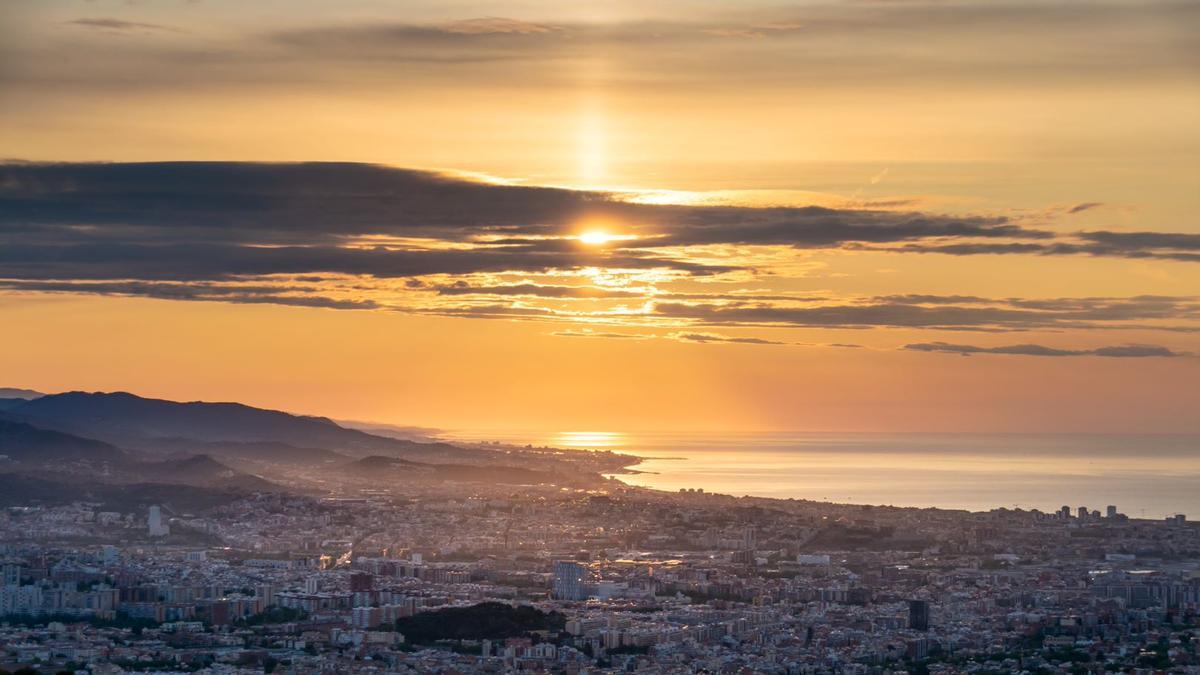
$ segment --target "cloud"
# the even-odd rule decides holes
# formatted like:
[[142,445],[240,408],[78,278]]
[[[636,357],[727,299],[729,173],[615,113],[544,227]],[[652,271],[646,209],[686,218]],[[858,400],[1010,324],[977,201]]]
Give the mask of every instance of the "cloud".
[[1171,249],[1200,252],[1200,234],[1169,233],[1151,232],[1127,232],[1092,231],[1079,233],[1079,237],[1095,246],[1099,251],[1102,247],[1117,250]]
[[[1005,222],[1003,217],[951,217],[927,214],[815,208],[653,205],[623,202],[613,193],[480,183],[429,172],[347,163],[168,162],[113,164],[0,163],[0,277],[31,279],[220,279],[232,276],[318,272],[371,275],[383,278],[496,271],[575,269],[592,266],[627,269],[669,269],[693,275],[719,274],[739,267],[695,260],[684,249],[690,246],[716,244],[826,248],[857,242],[897,242],[950,237],[1043,239],[1053,235]],[[572,238],[584,217],[621,221],[635,238],[600,247],[582,246]]]
[[[481,257],[506,257],[537,269],[603,262],[609,266],[667,266],[699,273],[703,266],[687,260],[677,249],[706,245],[781,246],[803,249],[837,248],[960,255],[987,254],[1078,255],[1161,258],[1188,261],[1200,259],[1200,234],[1090,231],[1066,236],[1022,225],[996,215],[952,216],[924,213],[814,207],[756,207],[630,203],[616,193],[482,183],[430,172],[351,163],[166,162],[114,164],[0,163],[0,242],[24,246],[30,260],[50,260],[61,250],[67,258],[99,258],[124,246],[226,246],[230,249],[205,256],[208,260],[288,257],[284,253],[255,255],[242,249],[253,246],[306,246],[334,258],[368,258],[334,250],[369,236],[481,244],[471,251]],[[619,221],[633,238],[590,250],[569,239],[586,217]],[[449,261],[461,256],[384,239],[373,257],[392,251],[400,258]],[[418,274],[432,273],[420,264]]]
[[21,292],[80,293],[113,296],[127,296],[169,300],[212,301],[247,304],[273,304],[289,306],[336,309],[378,310],[386,306],[371,299],[331,297],[320,286],[295,284],[284,282],[273,285],[124,281],[104,282],[81,282],[0,280],[0,290]]
[[550,333],[555,336],[567,337],[613,339],[625,340],[632,339],[637,340],[664,339],[688,343],[707,344],[786,345],[790,343],[766,339],[750,337],[737,337],[705,332],[672,332],[664,335],[599,331],[588,329],[570,329]]
[[552,26],[513,19],[500,17],[481,17],[481,18],[461,20],[445,24],[441,27],[445,32],[455,34],[481,35],[496,34],[517,34],[522,35],[548,33],[557,30]]
[[[1095,2],[1085,14],[1057,3],[828,3],[735,13],[698,11],[682,20],[647,18],[603,22],[565,21],[553,26],[508,18],[477,18],[446,24],[401,22],[322,25],[276,31],[250,38],[294,49],[294,58],[351,60],[369,66],[399,62],[455,66],[508,63],[534,78],[585,53],[617,53],[636,66],[638,82],[678,82],[681,75],[704,82],[744,81],[747,71],[760,83],[827,86],[829,82],[852,82],[859,86],[936,81],[970,85],[1008,80],[1024,84],[1118,77],[1127,74],[1163,76],[1180,67],[1179,55],[1196,44],[1192,35],[1168,30],[1168,26],[1194,24],[1197,10],[1189,4],[1165,0],[1150,0],[1144,3]],[[1163,48],[1164,35],[1170,35],[1182,53]],[[938,48],[931,51],[910,49],[915,40]]]
[[[1171,332],[1199,332],[1200,300],[1186,297],[1136,296],[1132,298],[1017,298],[993,299],[970,296],[903,295],[842,299],[819,297],[774,296],[782,300],[747,300],[737,294],[712,294],[699,303],[659,299],[674,295],[644,288],[644,296],[630,288],[630,297],[601,298],[598,305],[579,310],[572,297],[524,295],[524,288],[568,288],[533,284],[511,284],[515,296],[443,292],[456,284],[400,283],[384,285],[354,276],[271,275],[250,280],[206,281],[172,280],[139,281],[37,280],[0,279],[0,291],[23,293],[75,293],[174,300],[281,305],[338,309],[391,311],[462,318],[496,319],[601,325],[605,328],[568,329],[554,334],[566,337],[665,339],[696,343],[786,344],[826,347],[859,347],[844,343],[804,343],[753,337],[735,337],[703,329],[710,327],[796,329],[888,329],[999,332],[1138,329]],[[1095,349],[1098,356],[1143,356],[1142,346]],[[617,327],[668,329],[669,333],[622,332]],[[463,282],[462,286],[474,290],[488,287]]]
[[527,283],[503,285],[472,285],[464,281],[460,281],[453,284],[434,287],[439,295],[482,295],[505,296],[522,296],[567,299],[618,299],[641,298],[645,296],[644,292],[586,286],[568,286]]
[[[960,256],[981,255],[1030,255],[1053,256],[1082,255],[1138,259],[1153,259],[1183,262],[1200,262],[1200,250],[1194,250],[1190,238],[1197,235],[1177,233],[1129,233],[1085,232],[1076,234],[1084,241],[1063,240],[1053,243],[1007,242],[977,242],[944,244],[908,243],[897,246],[879,246],[852,244],[847,248],[902,253],[943,254]],[[1167,242],[1180,242],[1184,245],[1172,245]]]
[[767,23],[739,26],[714,27],[702,29],[705,34],[721,37],[746,38],[762,38],[790,34],[805,28],[805,24],[798,22],[765,22]]
[[106,242],[82,244],[13,244],[0,247],[0,278],[29,279],[82,279],[211,280],[279,274],[329,273],[367,276],[386,279],[439,274],[459,275],[486,272],[547,272],[553,270],[577,270],[599,266],[615,269],[668,269],[702,276],[734,269],[726,266],[706,265],[640,253],[604,254],[584,251],[568,254],[550,254],[518,249],[420,250],[397,250],[384,247],[358,248],[321,245],[305,246],[260,246],[225,243],[153,244]]
[[661,302],[655,304],[656,314],[673,319],[687,320],[703,325],[726,325],[835,328],[914,328],[956,330],[1020,331],[1039,329],[1119,327],[1129,323],[1148,328],[1156,327],[1151,321],[1166,319],[1189,321],[1197,319],[1200,304],[1193,298],[1164,298],[1156,296],[1125,298],[1090,298],[1039,300],[973,298],[969,296],[881,296],[854,303],[832,303],[813,306],[798,306],[781,303],[695,303]]
[[587,285],[575,285],[571,286],[525,282],[510,284],[483,283],[479,284],[462,279],[449,284],[421,285],[443,296],[523,297],[571,300],[579,299],[592,300],[654,299],[659,301],[676,300],[728,300],[773,302],[777,301],[796,302],[816,302],[828,299],[819,296],[800,294],[772,293],[735,290],[722,293],[696,293],[669,291],[651,287],[614,287]]
[[1133,344],[1098,348],[1090,351],[1093,354],[1099,356],[1124,358],[1125,357],[1166,357],[1189,356],[1187,353],[1173,351],[1165,347],[1150,345],[1139,345]]
[[618,193],[482,183],[430,172],[351,163],[164,162],[111,164],[0,163],[0,226],[39,227],[44,235],[61,228],[88,225],[92,229],[63,231],[77,240],[100,236],[141,238],[268,243],[326,243],[354,235],[432,236],[460,240],[484,234],[511,237],[498,243],[516,246],[575,246],[571,242],[539,240],[533,237],[571,234],[581,218],[609,217],[625,224],[639,239],[617,242],[611,248],[637,249],[722,243],[823,247],[849,242],[893,242],[934,237],[1014,237],[1045,239],[1053,234],[1012,224],[1001,216],[954,217],[931,214],[801,207],[687,206],[622,202]]
[[593,31],[578,25],[564,27],[503,17],[482,17],[432,24],[375,21],[365,24],[315,25],[255,35],[249,38],[246,53],[238,55],[239,59],[253,64],[257,61],[253,48],[264,44],[318,67],[334,63],[358,63],[366,68],[365,74],[378,73],[380,65],[403,63],[419,68],[465,70],[487,64],[493,67],[510,68],[522,63],[542,66],[527,74],[536,78],[546,66],[562,59],[585,43],[591,43]]
[[765,339],[749,337],[734,337],[710,333],[682,332],[669,333],[668,338],[682,342],[704,343],[715,343],[750,344],[757,345],[785,345],[789,343]]
[[115,33],[148,32],[182,32],[177,28],[159,24],[127,21],[111,18],[82,18],[65,22],[69,25],[108,32]]
[[953,353],[962,355],[983,354],[994,354],[1051,357],[1091,356],[1119,358],[1174,357],[1189,356],[1189,354],[1175,351],[1162,346],[1137,344],[1103,347],[1092,349],[1068,349],[1056,348],[1035,344],[1023,344],[993,347],[986,347],[938,342],[906,344],[902,349],[914,351]]
[[[614,193],[486,183],[431,172],[352,163],[161,162],[60,164],[0,162],[0,289],[28,292],[71,292],[233,302],[294,304],[353,309],[382,309],[478,318],[595,322],[669,327],[698,341],[703,327],[890,328],[996,331],[1127,328],[1191,331],[1198,317],[1196,298],[1156,296],[1124,298],[986,298],[967,295],[897,294],[870,298],[780,291],[772,279],[794,276],[800,250],[881,250],[896,253],[1076,255],[1200,259],[1200,234],[1091,231],[1060,235],[993,215],[964,216],[812,207],[761,207],[630,203]],[[597,217],[616,224],[629,237],[590,247],[577,240],[581,224]],[[668,289],[664,283],[690,281],[754,282],[767,288],[730,290],[723,284]]]
[[612,325],[653,325],[711,327],[842,329],[907,329],[992,332],[1141,329],[1171,332],[1200,332],[1200,300],[1193,297],[1136,296],[1131,298],[1111,298],[993,299],[964,296],[925,296],[926,301],[899,301],[892,296],[817,300],[813,302],[742,302],[729,296],[718,302],[682,302],[649,298],[647,303],[633,307],[587,311],[497,303],[432,308],[428,311],[454,316],[485,316],[491,318],[529,318],[602,322]]
[[779,3],[775,6],[692,7],[685,18],[649,3],[632,4],[605,21],[580,20],[577,12],[550,10],[539,15],[557,18],[553,24],[516,17],[461,17],[459,21],[419,21],[420,13],[396,11],[389,17],[367,17],[333,8],[291,12],[284,21],[243,21],[234,3],[211,3],[186,37],[169,41],[135,40],[80,41],[66,46],[46,38],[39,20],[51,12],[15,13],[12,29],[36,39],[6,43],[5,63],[25,93],[84,94],[69,101],[83,101],[89,92],[193,95],[186,107],[218,92],[251,87],[260,98],[267,87],[323,95],[375,96],[396,91],[444,94],[450,83],[500,85],[556,94],[579,85],[580,63],[594,55],[610,56],[603,83],[613,90],[649,87],[719,93],[734,87],[778,95],[780,91],[875,90],[901,86],[938,91],[987,90],[1008,85],[1061,91],[1062,86],[1111,87],[1114,83],[1191,82],[1197,50],[1196,32],[1183,29],[1197,23],[1197,4],[1175,0],[1145,0],[1141,2],[1095,1],[1083,13],[1063,3],[1004,2],[1000,3]]
[[1102,202],[1085,202],[1073,206],[1068,209],[1068,213],[1074,214],[1100,207],[1104,205]]
[[551,333],[551,335],[561,337],[591,338],[610,339],[632,339],[637,340],[654,339],[658,337],[657,335],[614,332],[608,331],[596,331],[589,329],[569,329]]

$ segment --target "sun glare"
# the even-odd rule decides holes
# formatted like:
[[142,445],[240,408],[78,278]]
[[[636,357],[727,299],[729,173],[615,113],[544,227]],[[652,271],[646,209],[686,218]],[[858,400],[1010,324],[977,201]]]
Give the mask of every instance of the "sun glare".
[[590,245],[602,245],[619,238],[616,236],[601,230],[592,230],[583,233],[578,236],[579,242]]
[[608,229],[608,223],[584,223],[578,233],[571,237],[580,243],[589,246],[601,246],[619,241],[628,241],[638,239],[638,235],[630,234],[618,234]]

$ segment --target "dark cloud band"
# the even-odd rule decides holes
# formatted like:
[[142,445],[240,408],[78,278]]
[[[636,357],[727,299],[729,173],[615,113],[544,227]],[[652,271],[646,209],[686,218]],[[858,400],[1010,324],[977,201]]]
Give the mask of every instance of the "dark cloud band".
[[[580,317],[599,322],[650,322],[693,329],[711,326],[818,328],[895,328],[995,331],[1077,328],[1133,328],[1192,331],[1197,309],[1194,298],[1146,296],[1130,298],[1005,299],[911,294],[854,299],[770,293],[664,291],[645,281],[640,287],[542,283],[527,276],[569,274],[581,279],[590,271],[667,274],[674,278],[770,273],[750,256],[704,256],[714,246],[790,249],[856,249],[953,254],[1095,255],[1200,260],[1200,234],[1092,231],[1066,235],[1030,228],[1001,216],[959,216],[852,209],[665,205],[628,202],[615,193],[482,183],[436,173],[353,163],[276,164],[243,162],[58,163],[0,163],[0,288],[29,292],[75,292],[177,299],[410,311],[452,316],[567,321]],[[589,247],[574,238],[595,218],[611,222],[629,237]],[[682,342],[724,341],[698,330],[679,330]],[[554,305],[574,300],[625,305],[571,310]]]

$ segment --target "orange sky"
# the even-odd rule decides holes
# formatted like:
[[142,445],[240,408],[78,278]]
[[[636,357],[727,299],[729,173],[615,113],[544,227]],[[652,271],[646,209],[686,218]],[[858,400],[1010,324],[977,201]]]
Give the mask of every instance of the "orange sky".
[[[0,386],[127,391],[181,399],[231,400],[335,417],[459,429],[763,430],[1200,432],[1200,391],[1200,80],[1194,6],[1169,2],[993,2],[607,3],[599,10],[536,2],[184,2],[17,0],[0,7],[0,142],[9,160],[73,163],[0,165]],[[265,162],[363,162],[290,171]],[[97,164],[198,161],[211,165]]]

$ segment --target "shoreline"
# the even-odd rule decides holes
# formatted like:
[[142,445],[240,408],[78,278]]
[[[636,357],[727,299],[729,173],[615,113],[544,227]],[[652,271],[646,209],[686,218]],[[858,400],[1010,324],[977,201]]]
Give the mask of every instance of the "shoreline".
[[[918,447],[909,449],[925,460],[939,460],[939,464],[906,479],[901,474],[890,480],[895,462],[904,460],[899,453],[879,453],[872,443],[862,446],[861,462],[851,452],[830,464],[831,449],[801,447],[791,448],[797,456],[789,458],[785,448],[724,447],[719,438],[713,441],[726,453],[745,453],[744,459],[725,458],[723,474],[710,465],[716,454],[701,446],[694,457],[680,456],[667,447],[653,448],[645,455],[602,448],[569,448],[510,443],[485,443],[476,447],[558,458],[596,476],[597,481],[612,480],[629,489],[637,488],[668,496],[691,490],[734,498],[750,497],[780,504],[796,499],[826,504],[980,513],[996,511],[1056,513],[1064,498],[1074,512],[1080,503],[1098,511],[1113,503],[1113,487],[1120,482],[1123,469],[1118,462],[1088,480],[1054,466],[1046,468],[1048,474],[1061,475],[1060,489],[1055,492],[1014,481],[1011,496],[1004,493],[1004,486],[987,478],[988,461],[1005,462],[1010,455],[987,454],[994,446],[972,447],[957,444],[949,453],[944,446],[925,453]],[[1121,507],[1141,520],[1156,520],[1182,513],[1191,518],[1200,517],[1200,510],[1175,483],[1189,479],[1182,474],[1173,481],[1163,477],[1164,484],[1116,500]],[[1065,448],[1069,457],[1089,451],[1092,444],[1084,441]],[[1031,460],[1053,463],[1054,455],[1035,451],[1021,454]],[[900,474],[922,471],[921,465],[900,466]],[[1178,451],[1169,444],[1160,458],[1165,461]],[[948,466],[941,466],[942,458],[959,457]],[[811,465],[814,451],[819,465]],[[971,461],[974,453],[982,464]],[[672,463],[654,465],[655,460]]]

